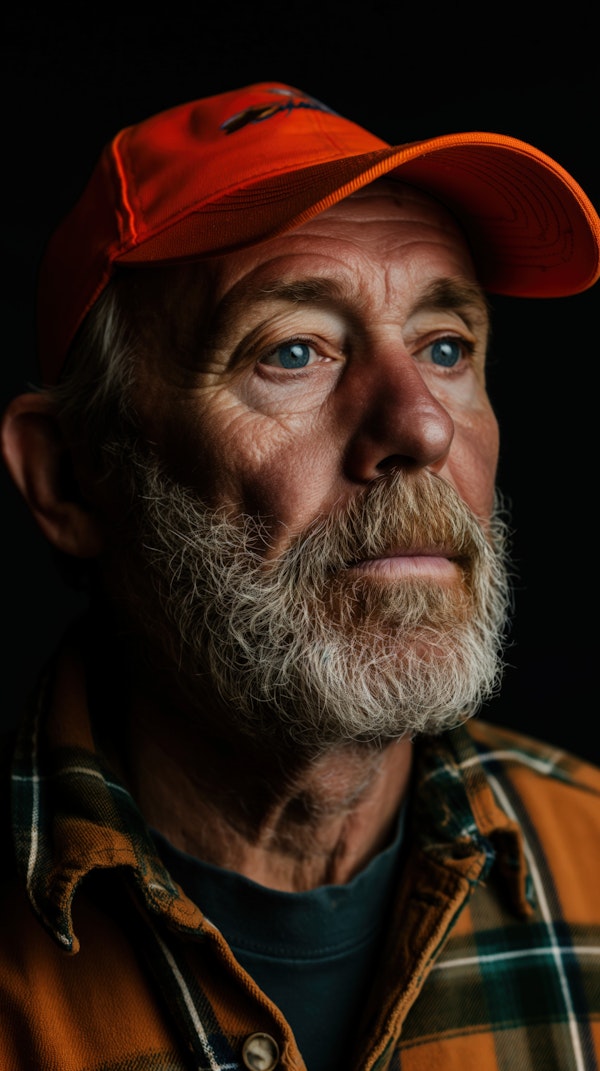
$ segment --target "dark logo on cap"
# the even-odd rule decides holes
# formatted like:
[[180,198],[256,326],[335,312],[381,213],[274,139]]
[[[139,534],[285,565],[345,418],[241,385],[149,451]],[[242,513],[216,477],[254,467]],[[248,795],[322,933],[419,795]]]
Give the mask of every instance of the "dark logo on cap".
[[316,110],[336,115],[334,111],[321,102],[314,98],[295,90],[272,87],[267,92],[278,98],[273,101],[267,101],[262,104],[253,105],[234,115],[220,125],[226,134],[230,134],[252,123],[262,122],[278,114],[285,113],[290,114],[297,109],[305,109]]

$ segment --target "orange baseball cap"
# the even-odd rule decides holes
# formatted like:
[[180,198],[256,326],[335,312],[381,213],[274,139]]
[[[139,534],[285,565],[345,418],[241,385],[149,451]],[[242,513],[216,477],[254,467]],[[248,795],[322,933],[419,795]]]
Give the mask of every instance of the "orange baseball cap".
[[579,293],[594,284],[600,275],[600,219],[585,192],[558,163],[529,144],[505,135],[476,132],[450,134],[393,147],[302,91],[278,82],[266,82],[179,105],[122,130],[105,148],[77,204],[51,237],[40,266],[38,292],[38,359],[45,382],[57,381],[70,345],[83,320],[108,283],[116,266],[135,267],[209,257],[260,243],[304,223],[359,188],[386,174],[414,185],[446,205],[460,223],[470,246],[482,285],[491,293],[528,297],[556,297]]

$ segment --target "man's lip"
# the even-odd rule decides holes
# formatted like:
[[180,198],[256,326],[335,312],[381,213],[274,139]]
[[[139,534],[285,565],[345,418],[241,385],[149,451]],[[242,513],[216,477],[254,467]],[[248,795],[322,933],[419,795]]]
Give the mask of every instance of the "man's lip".
[[347,566],[347,571],[361,575],[374,574],[383,577],[419,576],[442,579],[455,578],[459,567],[456,556],[442,550],[416,549],[408,551],[404,550],[386,552],[380,556],[354,561]]

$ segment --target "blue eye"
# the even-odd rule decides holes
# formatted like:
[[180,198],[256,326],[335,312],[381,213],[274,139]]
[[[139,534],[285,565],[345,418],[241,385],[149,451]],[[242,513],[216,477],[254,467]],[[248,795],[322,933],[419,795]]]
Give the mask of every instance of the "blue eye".
[[463,355],[463,343],[461,339],[457,338],[443,338],[436,341],[431,344],[431,358],[433,363],[446,367],[452,367],[458,363]]
[[278,347],[272,356],[279,359],[279,363],[283,368],[290,369],[302,368],[309,364],[311,353],[311,349],[308,344],[301,342],[295,342],[293,343],[283,344]]

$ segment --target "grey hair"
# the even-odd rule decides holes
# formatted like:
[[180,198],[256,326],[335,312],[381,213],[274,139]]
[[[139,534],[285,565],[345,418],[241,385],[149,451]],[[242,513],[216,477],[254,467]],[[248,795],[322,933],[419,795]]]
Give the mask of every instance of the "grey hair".
[[[138,425],[133,399],[137,346],[133,331],[117,281],[112,281],[87,316],[70,349],[63,372],[57,385],[38,387],[39,392],[51,400],[59,422],[74,451],[85,451],[95,481],[100,482],[121,466],[122,443],[137,439]],[[56,549],[53,555],[57,571],[67,586],[76,590],[92,591],[97,573],[95,561],[77,558]]]
[[109,465],[113,452],[104,448],[115,440],[120,441],[125,431],[129,434],[136,425],[135,411],[132,400],[135,369],[136,341],[120,295],[118,282],[112,280],[87,316],[70,349],[64,369],[58,384],[41,389],[54,403],[58,417],[73,441],[85,441],[93,462],[103,470]]

